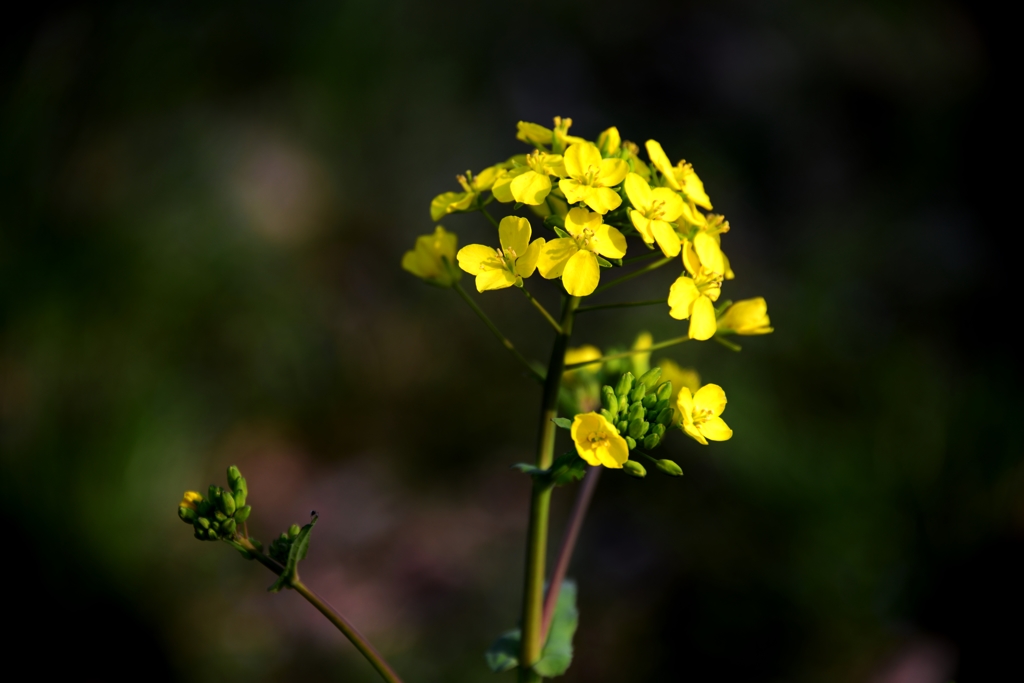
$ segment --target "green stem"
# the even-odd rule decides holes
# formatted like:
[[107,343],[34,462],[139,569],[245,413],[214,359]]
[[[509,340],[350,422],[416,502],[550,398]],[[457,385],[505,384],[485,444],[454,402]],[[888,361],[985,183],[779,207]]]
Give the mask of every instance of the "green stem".
[[489,213],[486,208],[482,206],[479,210],[480,210],[483,215],[490,221],[495,228],[499,228],[499,224],[495,218]]
[[[387,683],[402,683],[400,678],[363,634],[322,598],[304,584],[296,577],[289,585],[309,602],[329,620],[360,652],[370,663]],[[276,575],[280,575],[285,568],[258,550],[246,537],[238,541],[253,557]]]
[[549,312],[544,308],[542,304],[538,301],[526,290],[524,286],[520,286],[519,288],[527,298],[552,326],[555,329],[556,333],[561,333],[561,328],[559,324]]
[[633,257],[623,260],[623,265],[631,264],[643,260],[650,258],[658,254],[660,252],[657,250],[651,250],[649,253],[638,256]]
[[532,377],[539,382],[544,383],[544,376],[540,374],[537,370],[514,346],[510,340],[497,328],[489,318],[461,286],[457,281],[453,287],[502,344],[514,356],[528,369]]
[[577,310],[577,314],[597,310],[621,308],[632,307],[647,306],[667,303],[667,299],[659,299],[655,300],[651,300],[635,302],[628,302],[603,304],[581,307]]
[[[552,486],[535,484],[532,490],[528,531],[522,619],[522,632],[519,675],[520,683],[535,683],[542,678],[531,668],[540,658],[543,643],[542,636],[543,594],[549,517]],[[552,464],[557,426],[552,421],[556,414],[558,396],[565,364],[564,359],[573,324],[575,310],[581,300],[577,297],[568,297],[564,303],[560,327],[561,331],[555,338],[543,388],[536,466],[547,470]]]
[[646,348],[634,349],[618,353],[607,355],[600,358],[583,362],[566,365],[564,370],[573,370],[588,365],[595,364],[626,357],[641,353],[646,353],[686,342],[691,339],[687,336],[683,336],[654,344]]
[[623,283],[641,275],[661,267],[674,260],[666,257],[637,270],[598,287],[594,292],[595,294],[619,284]]

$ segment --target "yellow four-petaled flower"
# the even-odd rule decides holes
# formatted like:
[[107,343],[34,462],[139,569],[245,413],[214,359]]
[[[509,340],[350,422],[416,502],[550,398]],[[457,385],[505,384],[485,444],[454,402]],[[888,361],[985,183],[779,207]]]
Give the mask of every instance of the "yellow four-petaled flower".
[[571,237],[554,239],[545,244],[537,264],[541,276],[547,279],[561,278],[566,291],[573,296],[587,296],[596,289],[600,278],[600,266],[597,258],[598,254],[607,258],[622,258],[626,251],[626,240],[620,231],[603,223],[602,215],[577,207],[569,211],[565,218],[565,229]]
[[441,286],[451,287],[462,275],[453,267],[456,253],[457,236],[444,230],[442,226],[437,226],[433,234],[418,237],[414,249],[405,253],[402,260],[402,268],[425,281]]
[[571,427],[571,434],[579,456],[591,466],[602,466],[620,470],[629,458],[629,449],[625,440],[618,432],[614,425],[601,415],[595,412],[576,414]]
[[759,335],[773,332],[767,310],[767,304],[763,296],[751,299],[743,300],[733,303],[722,315],[717,322],[717,329],[719,334]]
[[623,181],[629,170],[627,162],[619,158],[602,159],[600,150],[592,142],[579,142],[568,147],[565,151],[563,158],[566,175],[559,182],[559,186],[570,205],[582,202],[599,214],[604,214],[619,207],[623,199],[612,189]]
[[700,340],[710,339],[715,334],[717,327],[713,302],[717,301],[721,292],[722,276],[703,265],[687,242],[683,250],[683,261],[690,276],[681,276],[672,285],[669,292],[668,301],[671,317],[681,320],[689,318],[690,324],[688,333],[690,338]]
[[539,238],[530,243],[532,229],[527,219],[513,216],[502,218],[499,227],[499,235],[500,249],[478,244],[472,244],[460,249],[457,256],[459,268],[476,276],[476,288],[480,292],[522,285],[522,279],[530,277],[536,269],[538,257],[545,244],[545,239]]
[[727,400],[723,389],[717,384],[706,384],[693,395],[687,386],[680,389],[677,399],[677,407],[681,415],[681,425],[685,433],[706,446],[708,440],[723,441],[730,439],[733,432],[720,416],[726,407]]

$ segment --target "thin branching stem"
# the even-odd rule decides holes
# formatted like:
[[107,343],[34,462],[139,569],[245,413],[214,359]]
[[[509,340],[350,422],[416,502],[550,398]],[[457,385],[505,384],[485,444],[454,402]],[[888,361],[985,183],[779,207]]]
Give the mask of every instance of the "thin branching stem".
[[532,377],[540,383],[544,383],[544,376],[517,350],[509,339],[500,331],[483,311],[462,287],[457,281],[453,287],[507,350],[524,366],[528,369]]
[[577,311],[577,314],[587,312],[598,310],[646,306],[668,303],[666,299],[657,299],[644,301],[601,304],[580,307]]
[[594,294],[601,292],[619,284],[623,283],[648,272],[652,271],[665,265],[675,259],[666,257],[633,272],[618,278],[596,288]]
[[[304,584],[297,577],[289,583],[289,587],[299,593],[329,620],[360,652],[370,663],[383,679],[389,683],[402,683],[400,678],[376,649],[362,633],[327,602]],[[236,542],[242,546],[258,561],[278,576],[284,571],[284,567],[260,551],[245,537]]]
[[601,363],[641,353],[646,353],[686,342],[690,340],[689,336],[684,336],[653,344],[648,347],[628,350],[623,352],[607,355],[600,358],[578,363],[569,364],[564,367],[565,371],[576,369],[588,365]]
[[558,333],[560,334],[562,330],[560,325],[541,303],[526,290],[524,286],[518,287],[533,305],[543,316],[554,329]]
[[483,215],[490,221],[495,228],[499,228],[499,223],[490,213],[486,208],[482,206],[479,210],[480,210]]

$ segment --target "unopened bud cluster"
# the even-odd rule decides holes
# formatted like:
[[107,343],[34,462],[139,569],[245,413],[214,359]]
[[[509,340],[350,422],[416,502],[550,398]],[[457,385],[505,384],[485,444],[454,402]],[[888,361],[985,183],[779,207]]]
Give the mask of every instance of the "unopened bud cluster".
[[658,383],[662,369],[657,367],[650,370],[637,379],[629,372],[622,375],[614,389],[608,385],[603,386],[601,392],[603,408],[600,412],[622,435],[631,451],[640,446],[647,450],[655,449],[661,442],[667,429],[672,423],[674,411],[670,404],[672,385],[670,381]]
[[178,514],[183,521],[193,524],[196,539],[213,541],[223,539],[227,540],[235,538],[239,525],[244,524],[251,513],[251,506],[246,504],[247,492],[246,481],[236,466],[230,466],[226,472],[230,488],[226,489],[213,485],[209,487],[206,499],[197,492],[190,491],[185,493],[179,505]]

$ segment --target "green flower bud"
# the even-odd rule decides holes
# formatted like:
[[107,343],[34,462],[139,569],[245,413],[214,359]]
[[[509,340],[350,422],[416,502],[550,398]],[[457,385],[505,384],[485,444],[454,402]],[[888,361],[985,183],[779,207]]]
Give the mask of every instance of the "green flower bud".
[[667,400],[660,400],[656,402],[652,411],[655,415],[659,413],[666,408],[670,406],[670,402]]
[[215,504],[216,500],[220,495],[221,489],[215,485],[211,484],[208,490],[208,494],[207,499]]
[[235,512],[236,507],[234,495],[228,492],[224,492],[219,499],[219,507],[225,515],[230,516]]
[[194,529],[194,537],[198,540],[205,540],[206,536],[205,535],[205,531],[200,529],[196,529],[195,531]]
[[634,379],[633,375],[627,371],[620,379],[617,385],[615,393],[620,399],[628,395],[633,385]]
[[646,392],[646,385],[638,382],[635,386],[630,394],[630,398],[631,402],[638,402],[642,400]]
[[237,509],[234,515],[236,522],[240,524],[246,522],[251,512],[251,506],[246,505]]
[[227,467],[227,478],[232,492],[237,491],[237,485],[242,476],[238,467],[234,465]]
[[608,412],[614,415],[617,414],[619,409],[618,400],[613,389],[609,386],[606,385],[602,387],[602,401]]
[[670,407],[663,410],[657,415],[656,422],[661,425],[668,425],[672,422],[674,415],[674,409]]
[[227,519],[221,526],[221,530],[225,535],[232,536],[236,533],[236,521],[233,519]]
[[652,432],[645,437],[643,441],[643,445],[645,449],[650,450],[656,448],[659,444],[661,440],[660,435]]
[[641,403],[646,410],[650,410],[657,404],[658,400],[656,394],[647,394],[642,399]]
[[623,471],[628,475],[639,478],[644,478],[646,475],[646,469],[639,463],[632,460],[627,460],[623,466]]
[[632,450],[636,448],[636,443],[633,438],[629,436],[625,436],[624,439],[627,443],[628,449]]
[[248,540],[258,551],[263,552],[263,544],[259,540],[249,536]]
[[[657,434],[659,437],[663,437],[666,431],[666,426],[659,423],[654,425],[651,429],[651,433]],[[236,516],[237,519],[237,513]]]
[[628,430],[628,435],[635,440],[641,439],[648,430],[649,426],[648,423],[639,418],[631,421]]
[[656,394],[659,401],[663,400],[668,401],[671,397],[673,387],[671,381],[667,381],[659,385]]
[[198,517],[196,521],[201,528],[206,529],[210,528],[210,520],[205,517]]
[[615,424],[617,429],[620,434],[625,434],[628,430],[628,424],[629,424],[627,420],[621,420]]
[[673,461],[667,459],[657,460],[656,464],[657,468],[664,473],[673,476],[682,476],[683,472],[678,464]]
[[227,516],[220,511],[219,510],[214,513],[213,517],[217,522],[221,522],[227,519]]
[[654,367],[649,370],[640,377],[638,381],[644,384],[649,389],[653,389],[660,378],[661,372],[661,367]]
[[616,415],[611,412],[607,409],[601,409],[600,414],[607,420],[614,425]]
[[293,524],[289,527],[288,534],[288,538],[292,539],[296,538],[300,532],[300,528],[298,524]]
[[235,492],[234,497],[235,505],[236,509],[243,507],[246,503],[247,493],[247,488],[245,485],[245,480],[241,479],[240,488]]
[[193,523],[198,517],[196,510],[181,505],[178,509],[179,518],[186,523]]
[[631,422],[636,419],[643,419],[646,413],[641,403],[633,403],[627,415],[627,421]]

